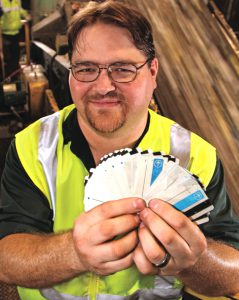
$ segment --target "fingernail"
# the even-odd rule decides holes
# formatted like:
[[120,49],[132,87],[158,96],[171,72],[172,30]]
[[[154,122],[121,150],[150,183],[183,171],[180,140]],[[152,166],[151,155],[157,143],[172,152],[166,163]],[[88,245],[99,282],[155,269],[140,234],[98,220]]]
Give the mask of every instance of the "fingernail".
[[156,208],[160,205],[160,201],[157,199],[152,199],[151,201],[150,199],[149,206],[151,208]]
[[142,207],[146,206],[144,204],[144,200],[140,198],[136,198],[133,202],[133,206],[138,209],[140,210],[144,208]]

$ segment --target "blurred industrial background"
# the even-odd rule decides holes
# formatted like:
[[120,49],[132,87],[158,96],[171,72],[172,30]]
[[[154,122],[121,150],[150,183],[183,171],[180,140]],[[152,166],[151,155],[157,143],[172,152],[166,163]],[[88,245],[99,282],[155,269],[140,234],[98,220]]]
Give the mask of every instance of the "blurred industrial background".
[[[155,42],[160,68],[157,82],[157,86],[151,106],[157,112],[173,119],[185,127],[197,133],[217,147],[218,153],[224,164],[229,193],[238,212],[239,212],[239,187],[238,180],[239,158],[239,17],[239,0],[193,0],[189,1],[141,0],[121,0],[140,9],[151,21],[155,36]],[[67,25],[73,14],[86,5],[90,1],[50,0],[22,0],[22,5],[30,14],[31,18],[24,21],[20,36],[20,69],[15,72],[6,76],[4,69],[4,57],[2,51],[2,35],[0,34],[1,73],[0,78],[0,177],[3,169],[6,152],[11,140],[17,132],[27,126],[36,119],[62,108],[72,102],[68,86],[69,62],[67,53],[68,47],[65,33]]]

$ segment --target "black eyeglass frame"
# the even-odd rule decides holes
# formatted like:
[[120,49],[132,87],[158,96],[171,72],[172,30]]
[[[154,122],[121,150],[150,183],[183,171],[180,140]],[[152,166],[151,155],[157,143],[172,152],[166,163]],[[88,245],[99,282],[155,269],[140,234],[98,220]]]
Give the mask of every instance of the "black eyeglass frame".
[[[107,70],[107,73],[110,79],[115,82],[118,83],[128,83],[134,81],[136,78],[138,73],[137,71],[143,67],[149,62],[152,61],[152,58],[148,58],[144,63],[139,66],[136,66],[136,65],[132,63],[128,63],[128,65],[131,65],[136,68],[135,69],[136,71],[134,77],[129,81],[117,81],[112,78],[112,72],[110,69],[110,67],[115,65],[119,63],[120,62],[116,62],[108,65],[100,65],[93,63],[91,64],[98,68],[98,74],[95,79],[91,80],[80,80],[75,76],[74,72],[74,68],[77,67],[78,64],[73,65],[73,64],[69,67],[69,71],[70,69],[73,76],[77,81],[82,82],[92,82],[96,81],[99,77],[101,72],[103,69]],[[122,63],[123,66],[126,63]]]

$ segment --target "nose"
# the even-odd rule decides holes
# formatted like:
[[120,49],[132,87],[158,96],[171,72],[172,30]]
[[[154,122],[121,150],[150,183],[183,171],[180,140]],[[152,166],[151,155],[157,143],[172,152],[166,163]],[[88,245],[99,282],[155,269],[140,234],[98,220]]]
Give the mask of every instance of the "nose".
[[101,68],[101,69],[100,73],[98,77],[94,83],[94,90],[98,93],[102,95],[105,95],[110,92],[115,90],[116,88],[114,81],[110,78],[106,68]]

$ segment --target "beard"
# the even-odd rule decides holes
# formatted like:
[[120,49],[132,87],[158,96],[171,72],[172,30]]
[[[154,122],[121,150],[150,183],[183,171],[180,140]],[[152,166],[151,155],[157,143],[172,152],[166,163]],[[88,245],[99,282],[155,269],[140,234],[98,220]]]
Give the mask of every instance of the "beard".
[[127,111],[127,105],[126,100],[123,96],[118,94],[115,92],[110,92],[105,96],[107,99],[112,98],[112,100],[118,99],[119,102],[116,106],[109,109],[105,108],[98,108],[100,109],[91,108],[91,101],[99,101],[104,100],[104,96],[98,95],[90,96],[86,97],[85,102],[84,100],[85,106],[85,115],[88,122],[94,130],[100,133],[107,134],[114,133],[124,125],[126,121]]

